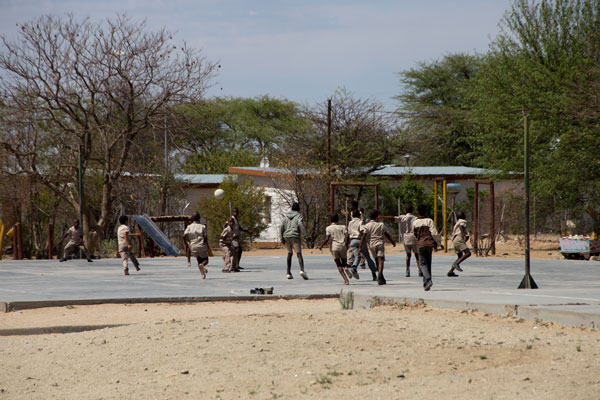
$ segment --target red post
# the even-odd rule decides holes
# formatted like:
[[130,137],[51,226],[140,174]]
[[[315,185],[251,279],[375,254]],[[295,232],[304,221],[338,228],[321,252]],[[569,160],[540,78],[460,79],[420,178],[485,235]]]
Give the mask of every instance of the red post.
[[22,236],[21,225],[22,224],[19,223],[15,224],[14,239],[13,241],[15,249],[14,248],[15,259],[18,260],[22,260],[23,256],[22,249]]

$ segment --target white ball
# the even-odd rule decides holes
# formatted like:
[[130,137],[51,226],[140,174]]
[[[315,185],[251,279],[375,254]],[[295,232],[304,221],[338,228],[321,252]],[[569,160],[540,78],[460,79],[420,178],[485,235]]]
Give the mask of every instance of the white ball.
[[214,192],[214,194],[215,198],[220,200],[224,198],[225,194],[224,190],[220,189],[216,189]]

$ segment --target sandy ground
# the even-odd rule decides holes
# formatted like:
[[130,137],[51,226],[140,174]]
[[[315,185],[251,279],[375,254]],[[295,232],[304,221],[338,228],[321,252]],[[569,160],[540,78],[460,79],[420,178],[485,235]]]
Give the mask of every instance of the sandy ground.
[[[0,399],[287,399],[386,399],[409,398],[480,399],[596,399],[600,397],[600,332],[520,320],[515,318],[421,307],[382,306],[364,310],[342,310],[337,300],[299,301],[272,300],[259,302],[131,305],[109,305],[51,308],[0,314]],[[75,333],[56,334],[8,335],[10,327],[126,324],[127,325]]]

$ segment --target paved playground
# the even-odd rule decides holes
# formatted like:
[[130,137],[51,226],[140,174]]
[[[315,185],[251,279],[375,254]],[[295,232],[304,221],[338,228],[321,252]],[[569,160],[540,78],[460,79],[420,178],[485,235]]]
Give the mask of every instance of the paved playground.
[[[354,307],[368,307],[378,302],[420,302],[441,308],[472,309],[498,314],[513,314],[525,319],[550,321],[597,329],[600,325],[600,263],[589,261],[557,260],[531,260],[531,274],[540,288],[533,290],[516,289],[524,275],[524,261],[520,259],[482,258],[473,257],[463,264],[464,272],[457,278],[446,277],[446,272],[454,257],[435,254],[432,267],[434,285],[430,292],[423,291],[422,281],[413,265],[411,278],[404,277],[404,254],[387,255],[385,274],[388,284],[381,287],[372,281],[369,269],[359,269],[361,280],[352,279],[349,286],[344,286],[330,255],[305,256],[306,269],[310,278],[307,282],[300,277],[295,256],[293,262],[294,280],[287,280],[285,274],[285,256],[249,256],[242,259],[243,272],[226,274],[221,272],[222,262],[218,256],[210,258],[208,278],[203,281],[198,270],[195,266],[187,268],[185,257],[141,258],[141,271],[123,277],[120,259],[102,259],[89,263],[84,260],[71,260],[62,264],[56,260],[22,261],[0,260],[0,311],[58,305],[121,302],[196,301],[221,299],[226,300],[279,297],[292,298],[338,296],[341,290],[354,292]],[[249,293],[255,287],[274,287],[274,295],[255,296]]]

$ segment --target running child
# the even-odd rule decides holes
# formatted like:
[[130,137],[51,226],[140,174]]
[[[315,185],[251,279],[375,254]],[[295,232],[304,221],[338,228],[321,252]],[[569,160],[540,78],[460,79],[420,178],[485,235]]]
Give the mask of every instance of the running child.
[[423,275],[423,283],[425,291],[429,291],[433,284],[431,272],[432,254],[433,250],[438,248],[441,244],[437,230],[432,219],[427,217],[427,206],[422,204],[417,207],[417,218],[413,224],[413,229],[417,242],[417,252],[419,256],[419,261]]
[[206,278],[207,269],[206,267],[209,261],[208,254],[208,246],[207,229],[205,225],[200,223],[200,216],[198,212],[194,212],[191,217],[192,223],[187,226],[182,237],[189,247],[191,256],[196,257],[198,267],[201,273],[202,279]]
[[376,260],[378,272],[377,281],[379,285],[385,285],[386,281],[384,275],[383,275],[385,256],[384,238],[387,238],[395,248],[396,243],[391,236],[383,222],[378,222],[377,219],[380,213],[376,210],[372,210],[369,215],[370,221],[364,225],[364,233],[361,239],[360,245],[361,249],[364,243],[368,243],[371,254]]
[[128,261],[130,258],[134,266],[137,271],[140,271],[139,263],[132,251],[132,246],[130,238],[130,230],[128,226],[128,217],[125,215],[121,215],[119,219],[120,225],[117,230],[118,242],[118,251],[122,259],[122,263],[124,271],[124,275],[129,275]]
[[328,243],[330,239],[332,239],[331,252],[335,263],[341,276],[343,277],[345,286],[350,284],[348,278],[352,278],[353,274],[356,279],[359,279],[358,273],[353,269],[352,273],[348,270],[347,257],[346,258],[348,239],[348,232],[346,226],[337,224],[339,218],[337,213],[330,214],[330,224],[326,229],[326,237],[322,244],[318,247],[321,252],[323,246]]
[[463,211],[458,211],[456,214],[457,219],[452,232],[452,240],[453,246],[458,258],[453,263],[450,270],[447,274],[448,277],[457,277],[458,275],[454,273],[454,270],[461,272],[463,271],[460,264],[472,255],[468,247],[467,242],[469,238],[467,228],[467,222]]

